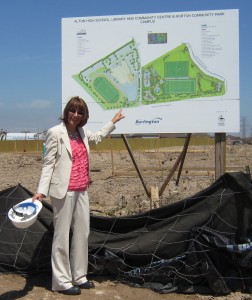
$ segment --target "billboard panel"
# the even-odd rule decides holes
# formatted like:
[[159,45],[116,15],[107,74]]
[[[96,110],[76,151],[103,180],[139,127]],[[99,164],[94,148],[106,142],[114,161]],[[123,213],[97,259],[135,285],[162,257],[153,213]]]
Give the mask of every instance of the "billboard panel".
[[90,115],[89,126],[91,130],[97,130],[115,114],[119,109],[123,109],[126,119],[118,123],[116,133],[132,134],[137,133],[162,133],[239,132],[240,128],[239,87],[239,30],[238,10],[201,11],[170,13],[107,16],[68,18],[62,19],[62,108],[70,98],[77,95],[85,99],[90,109]]

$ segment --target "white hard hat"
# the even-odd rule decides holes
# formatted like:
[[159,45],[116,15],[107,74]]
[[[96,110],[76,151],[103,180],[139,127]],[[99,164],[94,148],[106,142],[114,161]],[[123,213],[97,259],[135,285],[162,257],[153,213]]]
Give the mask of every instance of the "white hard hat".
[[38,200],[32,201],[32,197],[17,204],[10,209],[8,213],[8,216],[11,221],[15,227],[25,229],[23,228],[27,228],[33,224],[36,220],[39,213],[42,208],[42,203]]

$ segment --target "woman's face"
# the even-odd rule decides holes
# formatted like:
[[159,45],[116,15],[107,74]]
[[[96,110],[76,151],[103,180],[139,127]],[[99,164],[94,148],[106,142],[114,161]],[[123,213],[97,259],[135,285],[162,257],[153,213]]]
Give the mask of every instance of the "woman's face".
[[71,108],[68,112],[68,124],[72,126],[78,126],[78,125],[81,121],[83,117],[83,113],[74,108]]

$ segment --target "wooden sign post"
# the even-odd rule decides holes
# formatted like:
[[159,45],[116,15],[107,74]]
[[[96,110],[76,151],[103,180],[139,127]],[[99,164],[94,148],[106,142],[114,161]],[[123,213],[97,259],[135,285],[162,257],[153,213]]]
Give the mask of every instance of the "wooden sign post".
[[225,173],[226,169],[226,133],[215,133],[215,180]]

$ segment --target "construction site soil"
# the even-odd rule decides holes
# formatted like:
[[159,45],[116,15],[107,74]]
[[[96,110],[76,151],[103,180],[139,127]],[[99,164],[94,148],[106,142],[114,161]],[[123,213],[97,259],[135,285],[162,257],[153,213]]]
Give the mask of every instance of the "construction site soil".
[[[91,213],[104,216],[122,216],[135,214],[146,211],[152,208],[158,207],[172,203],[193,195],[211,185],[215,180],[215,146],[189,146],[180,176],[178,170],[171,175],[171,171],[181,152],[183,147],[172,147],[132,153],[139,168],[141,177],[137,172],[128,151],[109,151],[99,152],[93,151],[90,158],[91,182],[89,193]],[[239,300],[252,299],[251,295],[238,293],[231,294],[226,296],[204,295],[159,294],[147,289],[135,288],[116,282],[105,279],[95,280],[96,289],[86,290],[79,296],[74,296],[74,299],[87,299],[87,298],[108,300],[115,299],[172,299],[176,300],[193,299]],[[42,153],[0,153],[0,191],[20,184],[33,193],[36,191],[40,176],[42,163]],[[51,283],[50,275],[42,275],[27,279],[19,275],[13,274],[0,274],[0,286],[1,294],[0,299],[69,299],[69,297],[58,293],[52,292],[50,287]],[[226,172],[232,172],[241,171],[248,172],[252,164],[252,145],[226,145]],[[51,201],[47,197],[46,201]]]

